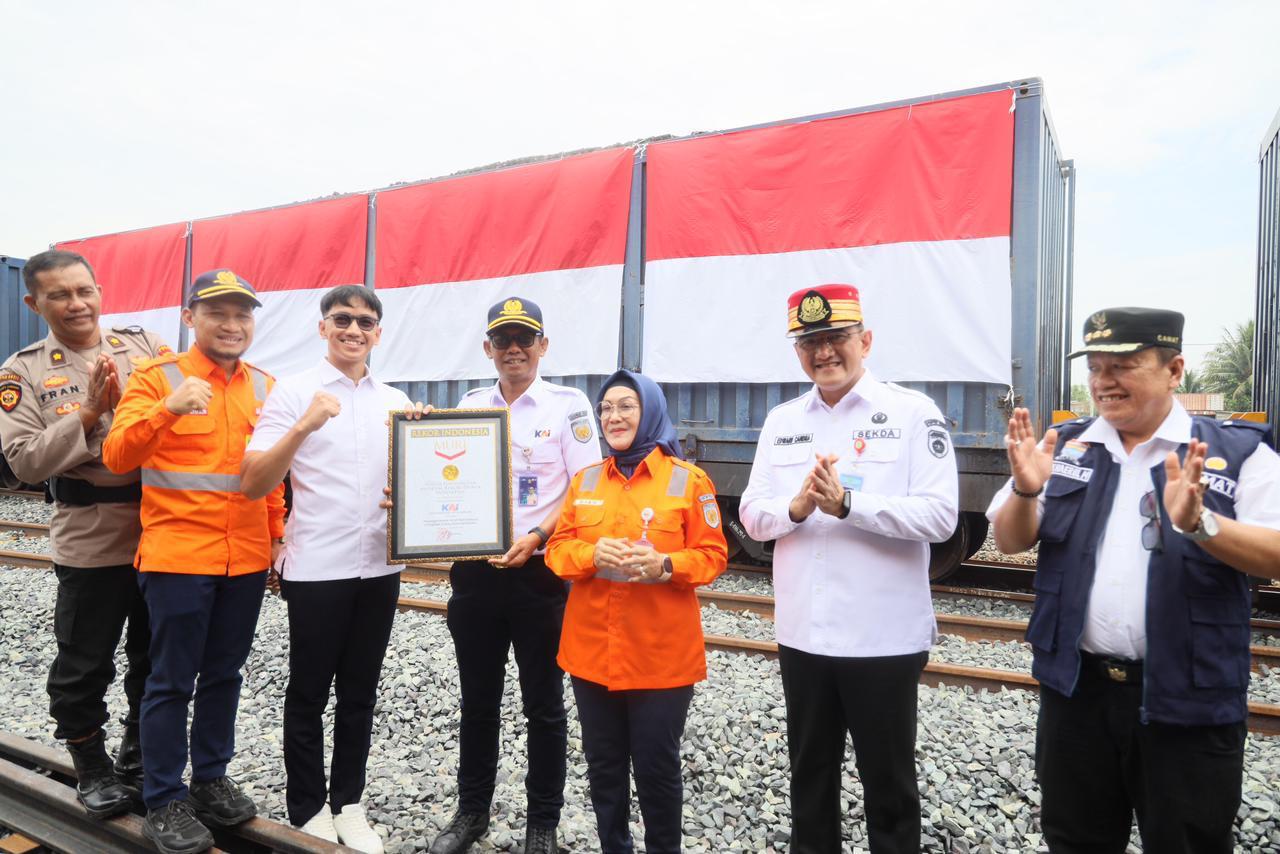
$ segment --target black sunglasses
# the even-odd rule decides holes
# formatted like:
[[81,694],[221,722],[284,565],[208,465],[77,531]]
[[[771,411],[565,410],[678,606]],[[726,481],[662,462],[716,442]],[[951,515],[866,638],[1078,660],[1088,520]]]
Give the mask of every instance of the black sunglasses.
[[1144,549],[1150,551],[1162,551],[1162,533],[1158,503],[1153,489],[1141,496],[1139,510],[1140,514],[1148,520],[1141,532],[1141,543]]
[[378,324],[378,320],[375,316],[361,315],[357,316],[351,314],[338,312],[326,316],[326,319],[332,320],[336,328],[341,329],[347,329],[354,320],[360,330],[368,332],[376,328]]
[[489,339],[493,347],[500,350],[506,350],[513,342],[522,348],[527,348],[533,346],[540,334],[530,330],[523,330],[515,333],[495,332],[488,335]]

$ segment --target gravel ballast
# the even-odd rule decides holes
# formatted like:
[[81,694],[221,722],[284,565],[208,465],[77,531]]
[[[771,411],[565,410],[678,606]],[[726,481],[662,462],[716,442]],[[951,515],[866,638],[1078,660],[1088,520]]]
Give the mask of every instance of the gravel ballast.
[[[785,715],[777,663],[760,657],[714,652],[708,655],[709,680],[698,686],[683,740],[685,849],[692,852],[785,851],[790,834]],[[1021,852],[1045,850],[1038,823],[1039,794],[1032,771],[1037,695],[1021,691],[991,693],[921,686],[918,753],[926,852]],[[450,818],[456,793],[457,743],[457,673],[447,627],[437,614],[408,612],[398,614],[383,673],[365,799],[372,822],[387,834],[388,852],[421,851]],[[7,698],[3,729],[53,744],[44,685],[52,649],[51,627],[55,580],[47,571],[6,569],[0,600],[0,696]],[[254,796],[266,817],[284,820],[280,715],[287,672],[288,644],[285,604],[271,595],[266,599],[245,678],[238,722],[238,752],[230,770]],[[491,831],[474,851],[518,850],[523,834],[524,731],[514,667],[510,665],[503,717],[503,748]],[[1280,811],[1274,795],[1280,768],[1280,739],[1250,737],[1247,742],[1245,792],[1237,833],[1241,851],[1274,851],[1280,848]],[[568,851],[597,851],[576,713],[570,700],[570,750],[566,805],[560,828],[561,846]],[[974,644],[943,636],[932,660],[999,659],[1011,669],[1024,669],[1025,649],[1021,644]],[[860,783],[849,760],[844,781],[847,850],[866,851]],[[743,636],[772,633],[772,624],[762,618],[703,608],[706,631]],[[438,599],[448,595],[445,585],[405,585],[404,595]],[[118,680],[108,695],[114,717],[124,709]],[[109,725],[113,747],[119,726]],[[638,837],[639,809],[632,809]]]

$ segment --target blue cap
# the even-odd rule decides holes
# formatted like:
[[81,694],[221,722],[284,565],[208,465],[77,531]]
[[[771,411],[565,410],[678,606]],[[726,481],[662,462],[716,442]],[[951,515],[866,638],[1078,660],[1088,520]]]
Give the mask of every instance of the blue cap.
[[220,269],[203,273],[194,280],[187,302],[188,308],[199,302],[225,296],[236,296],[246,299],[258,307],[262,305],[252,285],[229,269]]
[[517,297],[509,297],[491,307],[488,313],[488,324],[485,332],[490,332],[499,327],[506,325],[518,325],[531,329],[540,334],[544,333],[541,309],[531,301]]

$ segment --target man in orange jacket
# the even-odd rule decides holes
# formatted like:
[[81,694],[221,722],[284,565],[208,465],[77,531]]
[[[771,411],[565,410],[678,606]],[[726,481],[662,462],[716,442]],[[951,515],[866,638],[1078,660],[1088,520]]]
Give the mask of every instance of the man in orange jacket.
[[[144,832],[164,854],[185,854],[209,847],[214,841],[205,824],[230,827],[256,815],[256,806],[225,773],[234,751],[234,727],[243,666],[251,647],[269,567],[283,532],[283,486],[262,499],[250,500],[241,494],[238,475],[246,446],[273,380],[267,374],[239,360],[253,340],[253,309],[261,305],[252,286],[230,270],[215,270],[197,277],[182,314],[183,323],[193,330],[195,345],[186,353],[159,358],[140,367],[131,377],[102,450],[105,465],[117,473],[142,468],[142,536],[135,563],[150,612],[152,671],[147,681],[141,712],[145,801],[148,811]],[[191,786],[181,782],[187,762],[187,711],[195,692],[190,744]]]

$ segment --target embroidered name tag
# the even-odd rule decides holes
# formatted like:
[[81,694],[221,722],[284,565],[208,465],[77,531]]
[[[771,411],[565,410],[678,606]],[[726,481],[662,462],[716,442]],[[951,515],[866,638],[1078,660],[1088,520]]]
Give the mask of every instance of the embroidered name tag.
[[1217,492],[1230,499],[1234,500],[1234,494],[1237,486],[1237,482],[1222,475],[1213,474],[1208,472],[1203,472],[1202,477],[1208,479],[1207,488],[1212,491]]
[[1094,472],[1093,469],[1078,466],[1059,460],[1054,460],[1053,465],[1052,474],[1085,483],[1089,482]]
[[591,499],[579,498],[574,500],[574,505],[595,506],[603,506],[605,502],[601,499]]
[[787,436],[779,436],[775,438],[775,445],[780,446],[809,443],[812,443],[812,434],[806,433]]
[[869,440],[874,439],[901,439],[902,432],[900,428],[880,428],[876,429],[857,430],[853,431],[852,438],[856,439],[860,438]]

